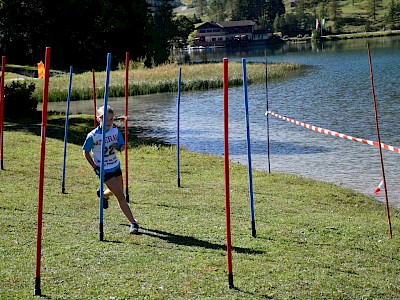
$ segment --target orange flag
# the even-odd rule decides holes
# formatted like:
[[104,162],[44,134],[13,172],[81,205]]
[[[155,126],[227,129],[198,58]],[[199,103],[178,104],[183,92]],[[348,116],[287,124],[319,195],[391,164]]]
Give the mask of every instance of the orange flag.
[[44,78],[45,70],[45,66],[41,60],[40,63],[37,64],[38,68],[38,78]]

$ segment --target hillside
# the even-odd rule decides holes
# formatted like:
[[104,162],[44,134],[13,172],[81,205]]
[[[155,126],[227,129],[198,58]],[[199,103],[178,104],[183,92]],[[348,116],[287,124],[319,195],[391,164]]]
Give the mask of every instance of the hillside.
[[[369,17],[367,9],[368,5],[368,0],[346,0],[340,2],[341,17],[343,22],[342,33],[358,33],[368,31],[378,31],[386,28],[385,17],[388,13],[388,10],[391,0],[382,0],[380,7],[377,8],[375,20]],[[182,5],[174,10],[177,15],[184,15],[188,17],[193,17],[194,14],[199,17],[200,16],[197,9],[193,5],[192,0],[181,0]],[[287,13],[294,12],[294,8],[291,7],[290,0],[283,0]],[[327,19],[326,27],[333,26],[333,22]],[[204,15],[202,18],[203,21],[209,21],[208,15]]]

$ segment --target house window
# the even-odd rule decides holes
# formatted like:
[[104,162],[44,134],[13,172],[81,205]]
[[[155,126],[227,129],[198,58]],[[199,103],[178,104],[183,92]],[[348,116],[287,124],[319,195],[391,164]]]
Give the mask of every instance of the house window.
[[205,33],[207,31],[203,29],[204,30],[199,30],[200,33]]

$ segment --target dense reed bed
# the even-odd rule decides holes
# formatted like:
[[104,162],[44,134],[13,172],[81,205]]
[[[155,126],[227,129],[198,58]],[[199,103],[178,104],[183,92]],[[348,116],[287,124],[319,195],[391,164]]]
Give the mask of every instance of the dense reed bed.
[[[164,65],[153,68],[143,68],[141,67],[129,70],[129,96],[171,92],[176,92],[178,88],[178,74],[179,68],[182,68],[182,83],[181,87],[182,91],[206,90],[218,88],[222,88],[222,62],[213,62],[215,63],[184,65],[178,65],[174,64]],[[265,82],[267,72],[269,80],[284,78],[292,75],[305,67],[295,63],[267,63],[267,71],[265,63],[247,63],[247,68],[248,84],[260,83]],[[93,74],[91,70],[80,74],[74,74],[72,80],[71,101],[78,100],[93,99],[93,87],[95,85],[96,97],[100,98],[104,96],[105,72],[95,72],[95,79],[93,85]],[[68,95],[69,79],[69,74],[65,72],[65,75],[59,76],[51,76],[49,86],[49,101],[65,101]],[[125,96],[125,80],[126,72],[124,68],[120,70],[111,71],[110,76],[109,97],[121,97]],[[242,64],[239,62],[229,62],[229,86],[237,86],[242,84]],[[43,79],[34,80],[36,87],[34,97],[40,101],[42,101]]]

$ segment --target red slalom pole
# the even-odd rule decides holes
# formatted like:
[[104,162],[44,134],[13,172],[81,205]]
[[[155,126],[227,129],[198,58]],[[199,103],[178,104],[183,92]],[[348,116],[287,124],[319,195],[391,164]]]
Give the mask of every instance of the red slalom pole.
[[39,175],[38,194],[38,212],[37,219],[36,256],[36,273],[35,282],[34,295],[41,295],[40,280],[40,273],[41,251],[42,227],[43,203],[44,170],[45,156],[46,132],[47,116],[48,93],[50,62],[50,58],[51,48],[46,46],[45,57],[45,72],[43,92],[42,115],[41,134],[40,157]]
[[128,185],[129,187],[128,178],[128,108],[129,88],[129,52],[126,52],[126,70],[125,91],[125,119],[124,121],[125,133],[124,137],[125,141],[125,181],[126,187],[125,191],[126,195],[126,201],[129,202],[129,190]]
[[3,160],[4,152],[4,123],[4,79],[5,73],[6,57],[2,55],[2,66],[1,70],[0,87],[0,169],[4,171],[4,158]]
[[[367,45],[368,50],[368,54],[370,69],[370,74],[372,93],[373,102],[374,106],[374,110],[376,127],[377,138],[378,140],[378,144],[381,145],[380,134],[379,130],[378,117],[377,106],[374,88],[374,84],[372,68],[372,61],[371,59],[369,43]],[[382,173],[382,179],[384,187],[385,196],[386,204],[386,209],[388,221],[389,228],[390,238],[392,238],[392,230],[390,217],[389,204],[387,190],[385,175],[384,165],[383,160],[382,149],[383,148],[379,147],[380,160]]]
[[97,112],[96,95],[95,77],[95,71],[96,70],[92,69],[92,79],[93,93],[94,109],[94,128],[98,127],[97,126],[97,122],[96,117]]
[[229,173],[229,155],[228,122],[228,58],[223,58],[223,81],[224,119],[224,166],[225,188],[225,198],[226,220],[226,231],[227,253],[227,260],[228,282],[228,288],[234,288],[233,280],[232,263],[232,256],[231,235],[230,212],[230,196]]

